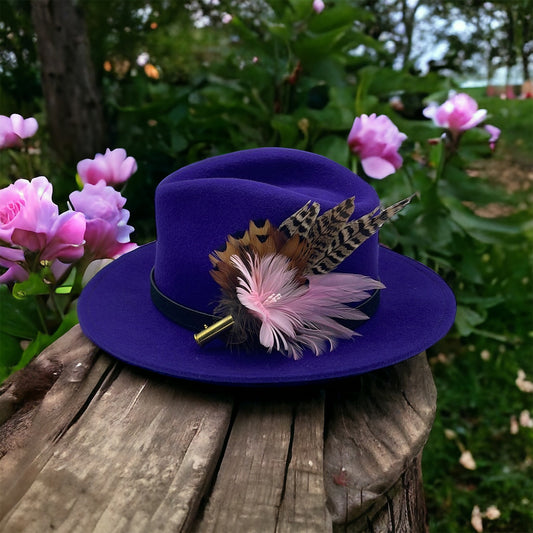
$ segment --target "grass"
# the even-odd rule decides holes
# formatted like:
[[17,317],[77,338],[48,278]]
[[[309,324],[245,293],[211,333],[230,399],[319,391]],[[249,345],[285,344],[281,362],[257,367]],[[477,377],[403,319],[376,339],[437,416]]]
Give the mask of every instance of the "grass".
[[[424,456],[424,477],[432,532],[472,532],[470,521],[472,510],[477,504],[483,511],[494,504],[501,512],[501,518],[485,523],[485,531],[528,532],[533,531],[533,455],[532,428],[519,426],[517,434],[511,433],[511,418],[519,419],[522,412],[531,408],[531,394],[520,391],[515,382],[519,370],[523,369],[531,378],[533,370],[530,353],[526,347],[511,349],[492,340],[474,345],[458,346],[456,352],[449,347],[445,357],[433,358],[432,365],[439,395],[437,417]],[[459,461],[462,451],[470,451],[475,461],[475,469],[470,470],[461,465]]]
[[[437,415],[432,433],[425,450],[423,466],[431,533],[457,533],[474,531],[471,521],[472,511],[476,505],[483,514],[489,506],[496,506],[501,515],[493,520],[483,516],[483,532],[533,533],[533,428],[526,418],[533,408],[533,394],[520,390],[515,381],[520,370],[525,372],[528,380],[533,381],[533,362],[532,265],[533,235],[524,233],[522,246],[513,249],[502,246],[499,252],[508,255],[511,274],[508,279],[508,287],[513,299],[494,307],[482,329],[492,332],[499,340],[474,335],[460,339],[449,339],[431,352],[430,359],[439,395]],[[497,162],[508,161],[522,170],[515,180],[526,180],[515,195],[515,206],[533,213],[531,196],[533,165],[533,137],[531,133],[531,118],[533,114],[533,100],[506,101],[473,94],[482,108],[490,110],[488,122],[502,128],[502,135]],[[466,468],[459,461],[463,451],[470,451],[476,464]]]

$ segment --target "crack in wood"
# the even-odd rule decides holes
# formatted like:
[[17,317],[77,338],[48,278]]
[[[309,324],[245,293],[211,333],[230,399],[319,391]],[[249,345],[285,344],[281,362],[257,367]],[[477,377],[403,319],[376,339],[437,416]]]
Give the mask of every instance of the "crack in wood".
[[[412,491],[410,490],[410,486],[408,482],[406,472],[401,475],[402,487],[406,500],[410,502]],[[412,507],[408,506],[406,514],[407,515],[407,519],[409,530],[413,530],[414,525],[413,516],[413,512]]]
[[222,446],[214,468],[213,473],[207,486],[199,502],[196,515],[194,519],[195,524],[197,525],[203,521],[207,505],[212,495],[219,473],[232,431],[240,406],[240,401],[236,399],[233,403],[229,422]]
[[[64,437],[69,430],[76,424],[87,410],[89,406],[98,395],[108,388],[110,385],[118,376],[120,369],[117,370],[117,365],[116,363],[106,369],[84,402],[73,416],[68,422],[68,423],[61,428],[51,440],[55,444]],[[110,380],[107,379],[111,376]]]
[[146,387],[149,382],[147,378],[143,383],[130,403],[124,411],[123,417],[121,418],[126,418],[130,413],[137,403],[142,393]]
[[408,405],[413,411],[415,413],[419,416],[421,416],[420,415],[415,407],[410,401],[407,396],[404,390],[401,390],[402,397],[403,397],[405,401]]
[[387,504],[387,509],[389,517],[390,527],[391,525],[390,533],[396,533],[396,518],[394,514],[394,509],[392,500],[389,495],[388,493],[384,496],[386,496]]
[[276,528],[279,521],[279,517],[287,488],[287,484],[290,464],[292,459],[292,449],[294,441],[295,422],[296,412],[296,407],[293,407],[292,412],[292,420],[290,428],[290,434],[287,453],[284,473],[283,478],[283,483],[279,500],[277,507]]

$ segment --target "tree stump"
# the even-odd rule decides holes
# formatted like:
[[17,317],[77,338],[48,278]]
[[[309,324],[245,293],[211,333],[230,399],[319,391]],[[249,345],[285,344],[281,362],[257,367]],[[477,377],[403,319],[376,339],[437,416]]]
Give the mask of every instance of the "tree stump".
[[172,379],[129,367],[107,356],[86,339],[77,326],[47,349],[25,369],[12,376],[0,389],[0,483],[4,491],[0,503],[0,531],[29,533],[56,530],[67,532],[249,532],[419,532],[426,531],[425,507],[421,479],[420,457],[434,418],[436,397],[433,380],[424,353],[389,368],[320,386],[271,389],[224,388]]

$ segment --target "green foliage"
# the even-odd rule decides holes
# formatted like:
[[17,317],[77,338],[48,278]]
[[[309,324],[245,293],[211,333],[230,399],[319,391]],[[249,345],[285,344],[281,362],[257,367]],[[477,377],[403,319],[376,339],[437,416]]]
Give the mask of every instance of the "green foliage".
[[[478,341],[465,349],[459,346],[441,362],[434,360],[433,369],[439,395],[437,418],[424,454],[423,467],[431,531],[437,533],[453,532],[471,532],[470,517],[474,505],[478,505],[482,511],[494,504],[503,515],[494,522],[484,520],[485,531],[504,531],[513,532],[530,531],[533,524],[533,509],[531,505],[533,490],[533,470],[530,459],[533,453],[532,428],[519,426],[514,434],[510,431],[511,418],[519,419],[520,413],[531,408],[530,394],[520,391],[515,384],[518,370],[523,369],[530,377],[533,372],[529,346],[511,346],[488,339]],[[469,470],[459,464],[462,449],[470,450],[476,462],[476,470]]]
[[0,41],[2,45],[0,49],[0,114],[12,114],[14,109],[21,114],[31,114],[41,94],[37,55],[31,30],[30,13],[30,3],[26,0],[3,0],[0,5]]
[[76,308],[71,302],[79,293],[81,271],[77,279],[75,270],[57,285],[49,268],[43,268],[39,273],[34,272],[30,274],[28,279],[22,282],[14,283],[12,288],[0,283],[0,315],[2,319],[0,323],[0,382],[16,371],[24,367],[38,354],[78,322]]

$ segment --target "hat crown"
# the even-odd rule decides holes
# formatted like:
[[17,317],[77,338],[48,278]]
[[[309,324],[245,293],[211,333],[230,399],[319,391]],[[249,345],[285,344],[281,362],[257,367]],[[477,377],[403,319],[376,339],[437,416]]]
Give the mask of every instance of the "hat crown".
[[[208,254],[223,247],[229,234],[247,230],[250,220],[267,219],[276,226],[309,201],[319,202],[322,213],[350,197],[355,196],[354,219],[367,214],[379,205],[379,200],[373,188],[348,169],[326,158],[307,152],[281,148],[259,148],[210,158],[183,168],[173,173],[162,181],[157,188],[155,197],[157,237],[154,277],[159,290],[169,298],[185,306],[207,313],[212,313],[220,290],[208,272],[212,269]],[[338,271],[362,274],[378,280],[378,239],[376,233],[339,266]]]

